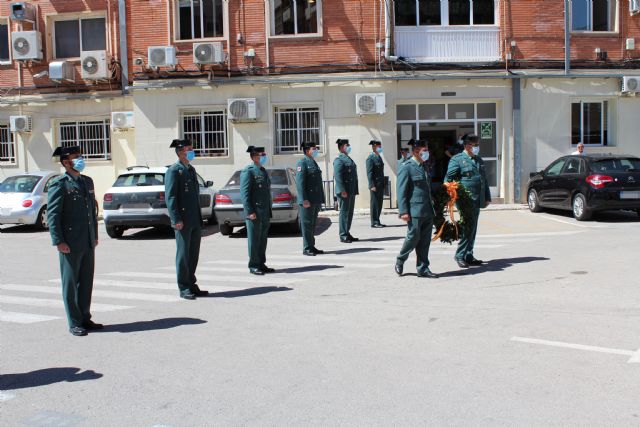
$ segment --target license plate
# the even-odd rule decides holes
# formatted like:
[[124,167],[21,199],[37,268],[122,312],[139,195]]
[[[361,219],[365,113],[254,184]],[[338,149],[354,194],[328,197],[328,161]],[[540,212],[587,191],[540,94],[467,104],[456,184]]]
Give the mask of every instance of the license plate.
[[129,204],[123,205],[123,208],[126,209],[134,209],[138,210],[143,209],[147,209],[149,208],[149,204],[145,203],[132,203],[134,204]]
[[621,191],[620,194],[620,199],[640,199],[640,191]]

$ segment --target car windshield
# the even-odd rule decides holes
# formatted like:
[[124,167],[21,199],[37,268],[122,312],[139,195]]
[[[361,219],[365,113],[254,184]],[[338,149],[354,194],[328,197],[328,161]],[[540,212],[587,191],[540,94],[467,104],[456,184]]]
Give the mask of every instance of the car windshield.
[[597,160],[592,162],[591,167],[592,171],[598,173],[630,172],[631,171],[640,171],[640,159],[634,158],[612,158],[608,159]]
[[149,186],[164,185],[164,174],[160,173],[139,173],[135,174],[128,174],[119,176],[116,181],[113,185],[115,187],[124,187],[145,186]]
[[0,186],[0,192],[5,193],[31,193],[37,184],[41,180],[41,176],[24,175],[18,176],[10,177],[4,180]]
[[[271,185],[288,185],[286,174],[286,170],[282,169],[269,169],[268,171],[271,181]],[[240,177],[241,171],[236,171],[229,180],[226,185],[229,186],[240,186]]]

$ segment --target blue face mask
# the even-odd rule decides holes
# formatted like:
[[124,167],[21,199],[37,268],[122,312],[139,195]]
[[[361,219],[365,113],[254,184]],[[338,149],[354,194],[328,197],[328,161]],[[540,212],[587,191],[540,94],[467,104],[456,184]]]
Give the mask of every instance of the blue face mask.
[[85,168],[85,161],[83,157],[79,157],[72,160],[73,168],[75,170],[78,172],[82,172]]
[[352,147],[351,146],[347,146],[346,150],[345,148],[345,153],[348,154],[350,154],[352,150]]
[[381,154],[383,151],[382,147],[377,147],[376,150],[377,153]]
[[420,155],[423,161],[427,162],[430,156],[429,150],[424,152],[423,151]]
[[480,151],[480,147],[478,146],[473,146],[472,148],[472,152],[474,156],[477,156],[478,155]]
[[265,166],[263,165],[267,164],[268,158],[269,157],[265,155],[261,155],[259,161],[260,165]]
[[313,158],[315,158],[319,155],[319,151],[315,149],[311,151],[311,154]]
[[192,161],[194,160],[196,156],[195,151],[191,150],[186,152],[186,159],[191,162]]

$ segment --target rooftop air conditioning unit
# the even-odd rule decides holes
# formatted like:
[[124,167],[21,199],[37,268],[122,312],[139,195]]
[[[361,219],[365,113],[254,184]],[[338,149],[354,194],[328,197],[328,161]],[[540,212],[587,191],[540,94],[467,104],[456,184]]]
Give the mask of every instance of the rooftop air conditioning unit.
[[356,113],[359,115],[384,114],[386,112],[385,97],[385,93],[370,93],[366,94],[356,94]]
[[12,47],[12,56],[14,60],[22,61],[25,60],[41,60],[43,56],[42,52],[41,37],[40,32],[34,31],[17,31],[11,33]]
[[211,64],[220,63],[224,62],[224,57],[223,52],[222,43],[218,42],[209,42],[205,43],[193,43],[193,62],[196,64]]
[[107,63],[106,55],[106,51],[101,50],[99,51],[85,51],[81,52],[81,75],[83,80],[93,80],[108,79],[110,75]]
[[153,46],[148,48],[148,63],[149,67],[174,67],[178,64],[176,57],[176,48],[173,46]]
[[640,93],[640,76],[624,76],[622,79],[622,92],[629,93]]
[[111,124],[114,129],[130,129],[134,127],[134,116],[133,112],[129,111],[123,112],[112,112],[111,117]]
[[60,82],[66,81],[71,82],[75,82],[75,69],[72,63],[68,61],[54,61],[49,63],[49,79],[53,81]]
[[15,21],[26,21],[34,23],[37,17],[35,5],[23,2],[14,2],[10,4],[10,18]]
[[23,115],[17,116],[10,116],[10,132],[31,132],[32,126],[32,121],[31,116]]
[[228,116],[230,120],[235,121],[255,121],[257,118],[257,104],[255,98],[239,98],[237,99],[228,99]]
[[635,15],[640,13],[640,0],[629,0],[629,4],[630,12],[631,15]]

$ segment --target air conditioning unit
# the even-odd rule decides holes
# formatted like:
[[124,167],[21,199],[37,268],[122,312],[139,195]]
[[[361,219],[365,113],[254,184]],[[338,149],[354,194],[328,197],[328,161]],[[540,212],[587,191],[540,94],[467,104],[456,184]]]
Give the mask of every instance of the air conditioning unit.
[[148,63],[149,67],[174,67],[177,65],[176,52],[176,48],[173,46],[154,46],[152,47],[148,47]]
[[12,20],[17,21],[26,21],[34,23],[37,19],[36,6],[25,2],[14,2],[10,4],[10,16]]
[[235,121],[255,121],[257,118],[257,103],[255,98],[237,98],[235,99],[228,99],[228,116],[230,120]]
[[54,61],[49,63],[49,79],[56,82],[64,82],[62,81],[75,82],[75,67],[71,62],[67,61]]
[[97,80],[110,78],[110,72],[108,68],[106,51],[102,50],[98,51],[85,51],[81,52],[81,75],[83,80]]
[[17,31],[11,33],[12,47],[12,56],[14,60],[22,61],[25,60],[40,60],[43,58],[41,40],[42,40],[40,32],[34,31]]
[[224,55],[222,45],[222,43],[218,42],[210,42],[206,43],[193,43],[193,62],[196,64],[211,64],[220,63],[224,62]]
[[356,113],[359,115],[384,114],[386,111],[385,97],[385,93],[369,93],[365,94],[356,94]]
[[117,129],[130,129],[134,127],[134,116],[133,112],[129,111],[123,112],[112,112],[111,117],[111,124],[112,128]]
[[629,0],[629,5],[630,13],[631,15],[635,15],[640,13],[640,0]]
[[32,126],[32,121],[31,116],[23,115],[17,116],[10,116],[10,132],[31,132]]
[[622,92],[629,93],[640,93],[640,76],[624,76],[622,79]]

